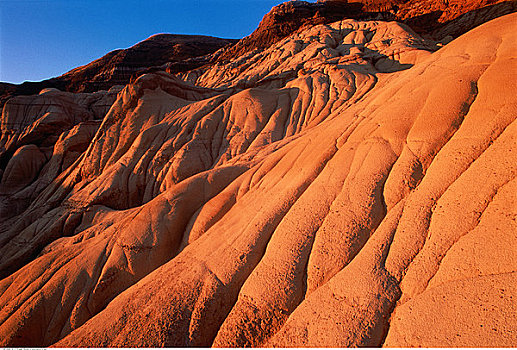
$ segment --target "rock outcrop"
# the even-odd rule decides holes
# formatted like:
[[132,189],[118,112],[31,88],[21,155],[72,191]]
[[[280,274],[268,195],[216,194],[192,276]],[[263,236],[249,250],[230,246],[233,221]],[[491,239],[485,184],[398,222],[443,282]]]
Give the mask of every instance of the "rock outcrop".
[[40,170],[46,161],[45,154],[41,152],[39,148],[33,144],[29,144],[18,148],[9,162],[3,174],[0,184],[0,195],[15,193],[31,183],[37,176]]
[[[516,42],[511,28],[515,15],[484,26],[431,55],[432,46],[405,27],[387,23],[343,21],[329,26],[317,26],[293,36],[260,53],[243,57],[227,67],[215,66],[200,77],[186,77],[196,86],[163,74],[145,75],[121,92],[80,161],[60,174],[10,228],[3,246],[2,323],[5,345],[49,345],[64,337],[59,346],[209,345],[228,346],[261,345],[338,346],[381,345],[389,327],[386,345],[463,345],[462,336],[468,336],[473,322],[492,322],[479,306],[469,306],[464,326],[449,324],[463,307],[465,284],[470,280],[472,298],[495,283],[501,291],[483,296],[504,314],[516,309],[511,297],[515,266],[508,264],[480,271],[481,255],[469,266],[459,245],[462,237],[487,237],[483,227],[501,227],[502,240],[512,240],[504,207],[511,203],[516,171],[511,151],[515,141],[515,103],[508,93],[516,90],[511,80],[500,77],[514,70],[510,56]],[[431,318],[429,306],[447,295],[451,314],[442,307],[433,322],[444,322],[438,333],[419,343],[419,309]],[[512,321],[498,331],[487,328],[482,339],[493,345],[510,345]],[[495,247],[511,260],[513,244]],[[483,188],[472,188],[471,182],[483,178]],[[37,260],[30,258],[45,245]],[[450,328],[460,336],[449,337]],[[15,265],[25,266],[10,274]],[[44,203],[59,204],[46,209]],[[392,323],[387,322],[394,308]]]
[[174,73],[199,67],[210,62],[211,54],[224,47],[236,43],[236,39],[224,39],[213,37],[196,35],[156,34],[129,48],[115,50],[88,64],[74,69],[60,76],[39,82],[27,82],[18,85],[14,84],[0,83],[0,107],[13,96],[38,94],[41,90],[49,88],[57,89],[68,92],[95,92],[103,90],[108,90],[115,86],[128,84],[132,78],[153,67],[159,67],[163,70],[167,69]]
[[[78,92],[93,92],[101,90],[107,90],[115,85],[125,85],[130,82],[131,77],[141,71],[152,67],[181,62],[194,58],[208,55],[223,47],[233,44],[238,40],[222,39],[208,36],[192,35],[158,34],[151,37],[127,49],[113,51],[99,59],[81,67],[72,70],[58,78],[67,81],[67,91]],[[186,65],[186,69],[197,68],[200,64],[207,63],[200,59],[201,63]]]
[[226,62],[254,50],[262,50],[290,35],[313,25],[326,24],[345,19],[368,20],[383,20],[403,22],[422,35],[438,41],[451,40],[481,24],[501,16],[517,11],[517,0],[495,0],[418,0],[414,1],[400,0],[320,0],[316,3],[311,3],[304,1],[290,1],[276,6],[264,17],[256,30],[249,36],[244,38],[234,45],[221,50],[212,61],[221,62]]
[[[207,67],[173,75],[161,71],[142,75],[119,91],[77,94],[52,91],[8,101],[2,117],[2,146],[13,151],[2,175],[0,202],[0,229],[0,345],[78,347],[238,346],[329,347],[387,346],[404,347],[511,346],[517,342],[517,224],[517,137],[516,14],[511,14],[486,23],[442,47],[396,22],[346,20],[305,27],[263,49],[247,51],[230,62],[219,61]],[[36,113],[18,109],[16,100],[28,98]]]
[[108,91],[102,91],[91,94],[82,93],[76,94],[64,92],[54,89],[43,89],[40,94],[31,96],[18,96],[11,99],[4,105],[0,122],[0,166],[3,170],[0,186],[0,220],[6,220],[23,212],[45,187],[49,184],[84,152],[104,116],[116,99],[121,87],[114,87]]
[[251,51],[264,49],[292,34],[315,25],[326,24],[345,19],[398,21],[407,24],[420,34],[435,40],[448,42],[481,24],[501,16],[517,11],[517,0],[419,0],[415,1],[397,0],[319,0],[316,4],[303,1],[290,1],[274,7],[263,19],[256,30],[249,36],[240,40],[219,38],[195,35],[183,35],[163,34],[155,35],[127,49],[115,50],[95,61],[82,67],[77,68],[61,76],[38,82],[26,82],[19,85],[0,82],[0,108],[9,98],[20,95],[33,95],[46,88],[55,88],[63,91],[76,92],[93,92],[101,90],[107,90],[116,85],[124,85],[140,75],[151,72],[164,71],[173,74],[187,71],[218,62],[228,62]]
[[[67,132],[80,123],[93,120],[101,120],[114,102],[117,94],[134,76],[138,76],[140,71],[148,71],[150,67],[171,72],[176,72],[196,68],[208,62],[210,54],[221,48],[236,41],[204,36],[161,34],[151,37],[127,49],[113,51],[91,63],[73,70],[59,77],[36,83],[25,83],[20,85],[4,84],[0,85],[0,104],[3,108],[0,124],[2,134],[0,138],[0,170],[5,171],[8,163],[19,148],[29,144],[35,144],[44,153],[47,160],[51,158],[56,142],[62,133]],[[0,210],[0,219],[19,213],[21,198],[16,197],[16,203],[9,203],[18,210]],[[20,180],[19,184],[6,192],[0,189],[0,195],[15,192],[21,184],[30,185]],[[39,192],[27,191],[33,199]],[[69,153],[65,165],[72,164]]]

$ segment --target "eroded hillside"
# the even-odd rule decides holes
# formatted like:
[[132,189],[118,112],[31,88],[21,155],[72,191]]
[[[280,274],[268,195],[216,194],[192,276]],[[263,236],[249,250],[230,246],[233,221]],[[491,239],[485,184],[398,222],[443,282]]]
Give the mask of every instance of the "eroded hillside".
[[13,98],[3,107],[1,145],[14,145],[1,181],[0,268],[0,345],[4,346],[113,347],[178,346],[307,346],[330,347],[365,346],[511,346],[517,342],[517,195],[517,65],[514,57],[517,47],[517,15],[508,15],[478,27],[442,48],[397,22],[343,20],[300,30],[266,49],[247,52],[234,60],[175,75],[160,72],[143,75],[122,89],[81,95],[48,90],[37,96]]

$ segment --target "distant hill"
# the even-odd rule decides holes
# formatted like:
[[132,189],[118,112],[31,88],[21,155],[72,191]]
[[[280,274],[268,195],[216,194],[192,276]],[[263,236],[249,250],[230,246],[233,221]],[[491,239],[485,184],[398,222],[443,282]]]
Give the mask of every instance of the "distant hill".
[[[214,52],[223,47],[238,42],[233,39],[222,39],[208,36],[192,35],[157,34],[127,49],[121,49],[112,51],[100,58],[86,65],[74,69],[58,77],[38,82],[26,82],[20,85],[4,83],[0,83],[0,106],[4,104],[7,99],[13,96],[38,94],[43,88],[56,88],[62,91],[73,92],[93,92],[101,90],[109,90],[112,86],[128,84],[132,76],[143,70],[156,66],[161,66],[167,63],[175,66],[177,71],[195,68],[207,62],[200,57]],[[196,60],[188,60],[194,58],[200,58]]]

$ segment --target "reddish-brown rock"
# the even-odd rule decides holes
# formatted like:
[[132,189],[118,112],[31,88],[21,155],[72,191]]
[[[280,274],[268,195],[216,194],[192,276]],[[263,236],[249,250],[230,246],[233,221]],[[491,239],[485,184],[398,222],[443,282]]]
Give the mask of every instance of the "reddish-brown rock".
[[148,69],[150,67],[161,66],[167,63],[181,62],[191,58],[210,54],[225,46],[232,44],[237,40],[215,38],[215,37],[189,35],[157,34],[127,49],[113,51],[99,59],[79,68],[74,69],[58,78],[67,81],[67,91],[80,92],[91,92],[108,89],[115,85],[125,85],[129,82],[131,77],[139,71]]
[[256,30],[249,36],[242,39],[238,43],[223,50],[214,58],[218,62],[224,62],[235,58],[253,50],[261,50],[270,46],[297,31],[314,25],[330,23],[347,18],[362,20],[395,20],[405,23],[422,35],[427,35],[435,40],[442,40],[449,37],[455,38],[479,25],[497,17],[517,11],[517,1],[513,0],[418,0],[414,1],[400,0],[321,0],[316,3],[311,3],[304,1],[290,1],[276,6],[264,17]]
[[0,82],[0,107],[12,96],[37,94],[43,88],[56,88],[63,91],[80,92],[91,92],[108,89],[115,85],[124,85],[141,74],[163,70],[173,74],[190,70],[217,62],[227,62],[253,50],[261,50],[298,31],[314,25],[329,23],[347,18],[362,20],[394,20],[403,22],[409,25],[421,35],[428,35],[435,40],[448,41],[492,19],[517,11],[517,0],[419,0],[415,1],[397,0],[321,0],[316,3],[311,3],[304,1],[291,1],[278,5],[265,15],[258,28],[251,35],[240,40],[225,39],[203,36],[163,34],[155,35],[128,49],[115,50],[95,61],[82,67],[77,68],[59,77],[37,82],[28,82],[18,85]]
[[17,149],[13,156],[9,161],[3,174],[0,184],[0,195],[12,194],[22,189],[29,184],[38,176],[39,172],[47,159],[37,146],[30,144],[29,145],[25,145]]
[[62,91],[75,92],[94,92],[102,90],[107,90],[117,85],[125,85],[130,82],[131,77],[141,74],[152,67],[158,67],[162,70],[169,69],[172,73],[196,68],[209,62],[211,58],[203,56],[211,54],[221,48],[237,42],[233,39],[224,39],[206,36],[192,35],[157,34],[129,48],[115,50],[88,64],[74,69],[58,77],[38,82],[25,82],[19,85],[4,83],[0,83],[0,108],[9,98],[20,95],[30,95],[37,94],[45,88],[56,88]]
[[[372,346],[510,346],[517,341],[516,309],[517,231],[515,221],[517,170],[517,81],[514,54],[517,48],[516,14],[485,23],[441,48],[401,23],[347,20],[306,27],[261,50],[250,51],[231,61],[176,75],[159,72],[140,76],[121,90],[101,122],[87,118],[60,133],[47,151],[43,145],[19,144],[3,175],[7,182],[20,163],[24,187],[0,200],[2,210],[22,197],[28,203],[0,224],[0,346],[110,347],[183,346],[292,346],[345,347]],[[7,120],[20,120],[5,144],[23,139],[47,112],[67,116],[62,110],[51,110],[31,119],[15,107]],[[47,91],[33,101],[55,95],[78,110],[86,109],[79,101],[92,95]],[[50,160],[43,166],[38,151]]]

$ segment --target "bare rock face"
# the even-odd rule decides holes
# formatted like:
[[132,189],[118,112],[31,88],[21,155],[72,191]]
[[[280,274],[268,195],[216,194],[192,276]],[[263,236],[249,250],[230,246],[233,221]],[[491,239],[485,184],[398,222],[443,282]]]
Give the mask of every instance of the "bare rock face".
[[89,64],[75,69],[58,78],[68,82],[67,91],[78,92],[91,92],[108,89],[115,85],[125,85],[130,82],[131,77],[139,71],[173,62],[183,61],[187,59],[210,54],[225,46],[230,45],[238,40],[216,38],[207,36],[164,34],[157,34],[127,49],[116,50]]
[[240,40],[215,38],[206,36],[163,34],[154,35],[130,48],[115,50],[95,61],[57,77],[39,82],[26,82],[18,85],[0,82],[0,108],[10,97],[37,94],[41,89],[52,88],[72,92],[92,92],[109,89],[114,86],[127,84],[142,74],[159,71],[166,71],[172,74],[187,71],[218,62],[227,62],[254,50],[263,50],[290,35],[314,25],[326,24],[345,19],[398,21],[406,24],[420,34],[442,42],[451,40],[481,24],[498,17],[517,11],[517,0],[418,0],[414,1],[400,0],[319,0],[315,3],[294,0],[275,6],[263,19],[256,30],[249,36]]
[[454,38],[478,26],[491,20],[517,11],[517,1],[513,0],[514,1],[488,1],[486,5],[483,1],[477,2],[477,7],[475,2],[468,7],[469,2],[463,3],[456,3],[454,8],[460,8],[462,15],[451,18],[450,12],[446,10],[439,19],[444,23],[436,28],[430,33],[434,38],[441,39],[449,37]]
[[10,160],[3,174],[0,184],[0,194],[9,194],[14,193],[31,183],[37,176],[43,165],[46,161],[45,155],[41,152],[37,146],[31,144],[23,146],[18,149]]
[[216,62],[227,62],[254,50],[263,50],[290,35],[314,25],[326,24],[345,19],[368,20],[383,20],[403,22],[419,33],[435,40],[442,41],[447,38],[455,38],[483,23],[501,16],[517,11],[517,0],[419,0],[414,1],[400,0],[318,0],[315,4],[304,1],[289,1],[274,7],[269,13],[265,15],[258,27],[250,36],[244,38],[234,45],[222,49],[214,55],[211,61]]
[[256,50],[261,50],[270,46],[282,39],[294,33],[301,28],[324,23],[329,23],[346,18],[352,18],[356,11],[351,7],[346,4],[336,3],[310,3],[306,1],[289,1],[273,7],[269,13],[264,16],[257,29],[249,36],[244,38],[234,45],[226,49],[217,57],[217,61],[227,61],[251,51]]
[[25,82],[19,85],[4,83],[0,83],[0,107],[11,98],[20,95],[29,95],[38,94],[42,89],[52,88],[70,92],[95,92],[110,89],[119,85],[125,85],[129,83],[132,77],[137,76],[153,67],[161,67],[175,73],[199,67],[210,62],[210,57],[203,57],[211,54],[220,49],[237,41],[233,39],[224,39],[206,36],[193,35],[156,34],[129,48],[115,50],[88,64],[74,69],[58,77],[38,82]]
[[93,94],[74,94],[60,91],[56,89],[44,89],[38,95],[28,96],[18,96],[8,101],[3,108],[0,123],[1,132],[0,147],[1,156],[5,158],[4,154],[12,151],[24,144],[36,144],[42,147],[53,146],[61,133],[72,128],[76,124],[87,120],[102,119],[115,100],[120,88],[115,88],[109,91],[104,91]]
[[0,123],[0,167],[3,171],[0,186],[0,220],[6,220],[23,212],[45,187],[51,183],[60,173],[73,163],[86,150],[102,119],[115,100],[120,87],[114,87],[108,91],[102,91],[91,94],[74,94],[52,89],[43,89],[39,95],[29,96],[19,96],[11,99],[4,106]]
[[[175,75],[160,72],[143,75],[122,89],[100,122],[82,102],[91,95],[58,96],[70,98],[64,105],[86,115],[57,133],[58,127],[41,129],[36,122],[53,111],[41,107],[32,119],[6,103],[8,125],[13,130],[3,144],[18,145],[2,176],[8,181],[19,164],[25,187],[7,198],[26,198],[28,204],[0,225],[0,346],[112,347],[209,346],[357,347],[362,346],[510,346],[517,342],[516,252],[517,117],[516,15],[508,15],[480,26],[438,50],[435,42],[423,39],[406,25],[391,22],[346,20],[306,27],[261,50],[250,51],[229,62]],[[51,130],[56,140],[47,152],[44,142],[22,143],[32,130]]]

